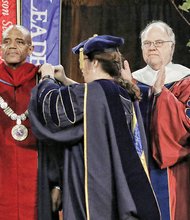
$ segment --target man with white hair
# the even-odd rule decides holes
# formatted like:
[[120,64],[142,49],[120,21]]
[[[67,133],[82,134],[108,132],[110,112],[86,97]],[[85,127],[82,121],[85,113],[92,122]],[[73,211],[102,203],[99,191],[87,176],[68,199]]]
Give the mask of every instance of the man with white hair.
[[142,113],[149,145],[149,166],[151,181],[159,203],[163,220],[190,220],[190,161],[189,157],[190,151],[190,69],[178,64],[173,64],[172,61],[175,45],[175,36],[172,29],[165,23],[161,21],[152,21],[141,33],[141,45],[143,58],[147,65],[143,68],[132,73],[133,78],[137,81],[143,95],[140,105]]
[[22,26],[18,25],[11,25],[3,32],[1,45],[0,47],[2,54],[3,61],[0,65],[0,136],[1,143],[0,150],[0,220],[37,220],[37,159],[38,159],[36,138],[34,136],[31,131],[31,127],[28,118],[28,107],[31,89],[35,86],[38,76],[38,67],[26,61],[27,57],[31,55],[33,51],[32,41],[30,32]]

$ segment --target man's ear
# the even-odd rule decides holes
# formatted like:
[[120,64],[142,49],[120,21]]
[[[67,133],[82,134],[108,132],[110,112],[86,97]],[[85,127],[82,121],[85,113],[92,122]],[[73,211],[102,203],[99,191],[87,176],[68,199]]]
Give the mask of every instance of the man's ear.
[[33,52],[34,50],[34,46],[32,45],[30,45],[28,49],[28,53],[29,57]]
[[171,55],[170,53],[171,60],[172,60],[175,48],[175,44],[173,43],[171,46]]

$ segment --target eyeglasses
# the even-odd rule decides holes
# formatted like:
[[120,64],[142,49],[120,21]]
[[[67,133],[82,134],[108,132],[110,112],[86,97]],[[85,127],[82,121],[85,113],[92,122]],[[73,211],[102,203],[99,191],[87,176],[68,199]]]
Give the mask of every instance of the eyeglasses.
[[168,41],[158,40],[156,41],[152,41],[154,42],[148,41],[146,41],[142,42],[142,46],[146,48],[150,48],[153,43],[154,47],[159,48],[157,47],[162,47],[164,43],[171,42],[173,41]]

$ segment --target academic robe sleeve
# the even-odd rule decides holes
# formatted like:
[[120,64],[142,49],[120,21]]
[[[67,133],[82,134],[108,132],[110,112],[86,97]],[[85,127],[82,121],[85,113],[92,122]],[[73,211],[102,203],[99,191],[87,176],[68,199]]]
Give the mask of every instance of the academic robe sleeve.
[[46,79],[41,83],[33,89],[30,103],[29,108],[29,117],[32,125],[33,131],[39,140],[49,139],[66,143],[73,143],[73,141],[78,141],[83,135],[83,128],[82,124],[83,114],[83,95],[84,89],[83,85],[76,84],[66,87],[62,85],[55,84],[52,80]]
[[[51,194],[50,190],[55,186],[60,186],[64,192],[67,191],[68,183],[66,186],[66,190],[63,184],[63,175],[64,177],[64,182],[67,175],[67,171],[63,171],[63,167],[65,163],[64,156],[65,158],[70,151],[80,151],[79,147],[70,150],[68,146],[72,146],[78,143],[83,136],[83,86],[78,86],[77,84],[67,87],[55,83],[50,79],[46,79],[32,90],[31,100],[29,107],[29,117],[33,131],[39,140],[38,149],[39,152],[38,157],[38,208],[38,219],[47,220],[54,219],[58,219],[58,216],[55,217],[56,213],[51,213]],[[80,181],[78,169],[74,176]],[[69,150],[64,150],[68,148]]]
[[190,97],[190,77],[186,77],[188,78],[176,83],[169,91],[167,88],[164,88],[160,96],[157,97],[154,108],[152,120],[152,137],[153,155],[155,159],[158,163],[161,168],[169,167],[174,165],[185,157],[189,155],[190,151],[190,119],[187,113],[187,110]]

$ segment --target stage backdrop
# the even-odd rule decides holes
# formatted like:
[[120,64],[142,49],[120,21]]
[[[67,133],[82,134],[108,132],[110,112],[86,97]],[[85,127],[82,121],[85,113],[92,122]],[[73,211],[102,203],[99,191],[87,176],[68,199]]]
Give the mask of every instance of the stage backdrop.
[[[0,6],[0,43],[2,40],[2,33],[8,26],[12,24],[16,24],[17,22],[17,9],[16,0],[2,0]],[[2,62],[1,59],[1,52],[0,55],[0,63]]]
[[27,28],[31,32],[34,49],[32,56],[30,56],[28,61],[36,65],[45,63],[47,62],[56,65],[60,63],[60,35],[61,25],[60,21],[61,15],[61,0],[21,0],[21,24]]
[[[190,68],[190,49],[186,45],[190,37],[190,27],[182,18],[176,10],[172,3],[175,2],[177,6],[183,3],[183,0],[21,0],[2,0],[0,7],[0,41],[2,31],[10,25],[17,23],[23,25],[31,31],[35,49],[29,61],[35,64],[41,64],[48,62],[55,65],[60,63],[64,65],[67,75],[78,81],[83,81],[78,65],[78,57],[71,52],[71,48],[76,45],[81,41],[96,34],[110,34],[124,37],[125,41],[125,45],[120,49],[123,54],[129,61],[132,71],[142,68],[145,64],[142,58],[139,35],[141,30],[145,27],[147,23],[153,20],[162,20],[166,22],[173,28],[176,35],[176,47],[174,55],[174,62],[184,65]],[[183,12],[183,15],[190,21],[190,13]]]
[[[67,74],[71,76],[74,80],[83,81],[82,74],[78,67],[78,56],[72,54],[71,48],[79,43],[79,42],[96,34],[110,34],[124,37],[125,41],[125,45],[121,49],[124,57],[128,59],[132,70],[134,71],[145,66],[145,64],[142,58],[140,41],[139,36],[140,32],[146,25],[148,23],[153,20],[161,20],[167,22],[173,29],[176,35],[176,47],[173,61],[186,66],[190,68],[190,48],[187,47],[186,44],[190,38],[190,27],[182,18],[176,10],[171,1],[175,2],[177,6],[183,3],[183,0],[63,0],[62,5],[62,63],[65,67]],[[185,17],[190,21],[190,13],[182,12]]]

